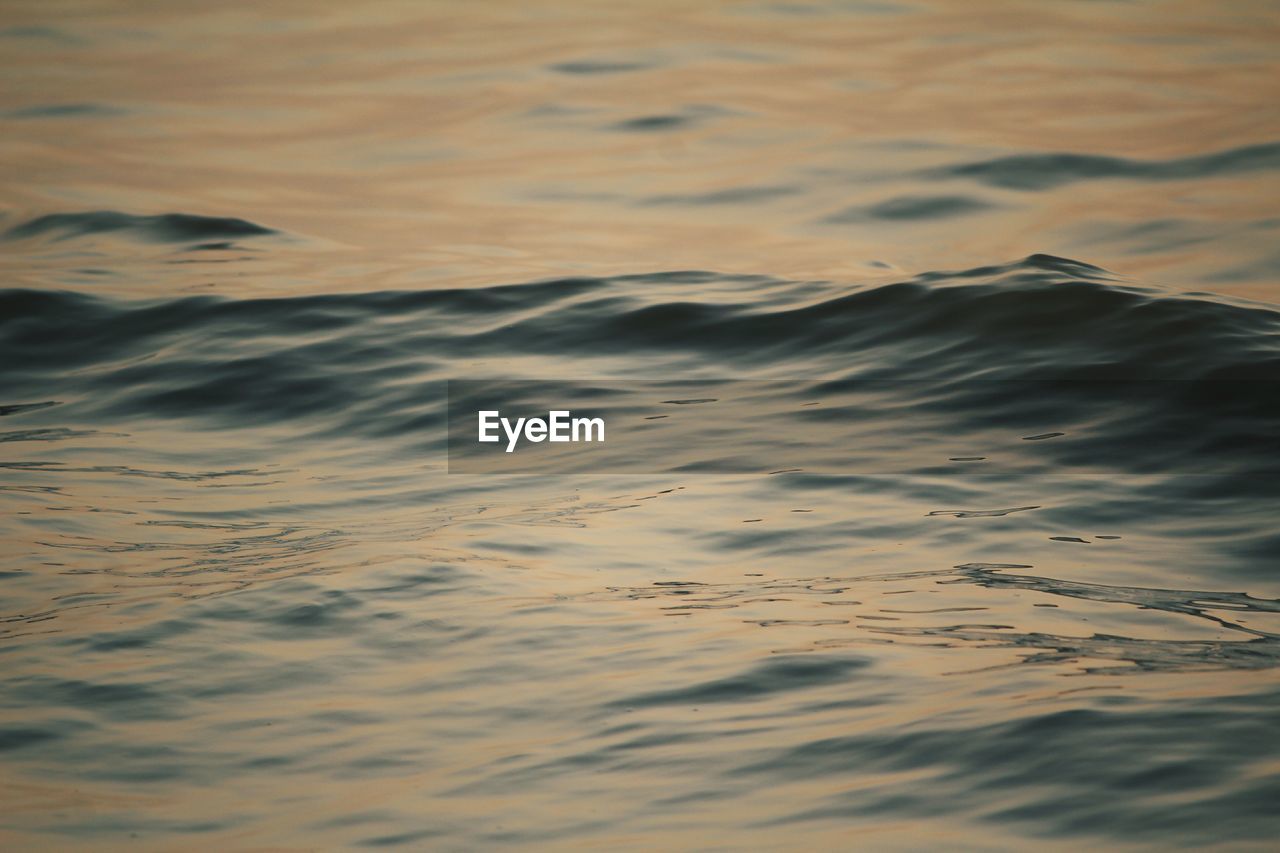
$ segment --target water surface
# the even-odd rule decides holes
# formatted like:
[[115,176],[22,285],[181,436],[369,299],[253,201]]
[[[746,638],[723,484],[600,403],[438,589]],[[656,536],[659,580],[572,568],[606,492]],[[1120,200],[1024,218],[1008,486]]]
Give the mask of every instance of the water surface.
[[[7,3],[0,35],[0,148],[10,168],[0,188],[0,841],[13,849],[954,849],[1268,849],[1280,828],[1280,598],[1275,461],[1280,370],[1278,16],[1269,4],[844,2],[303,4],[272,0],[238,7]],[[612,392],[681,380],[705,390],[633,401],[627,411],[674,451],[629,469],[621,455],[535,476],[449,474],[446,383],[462,379],[587,381]],[[706,425],[752,417],[805,430],[802,460],[760,430],[704,443]]]

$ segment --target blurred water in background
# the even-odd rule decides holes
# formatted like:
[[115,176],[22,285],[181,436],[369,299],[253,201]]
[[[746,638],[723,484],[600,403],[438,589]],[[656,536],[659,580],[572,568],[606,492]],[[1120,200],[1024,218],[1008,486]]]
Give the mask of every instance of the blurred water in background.
[[[1268,3],[469,3],[41,4],[3,3],[0,225],[0,845],[17,849],[306,849],[398,845],[411,849],[926,849],[1269,847],[1280,828],[1280,597],[1275,460],[1280,372],[1278,11]],[[833,437],[828,457],[785,471],[779,445],[736,446],[769,472],[746,475],[715,447],[680,444],[669,469],[515,477],[446,474],[445,382],[470,379],[784,380],[758,411]],[[678,409],[686,425],[731,411],[712,401]],[[671,400],[655,398],[644,417],[666,425]],[[866,463],[893,448],[895,474]],[[858,383],[889,377],[891,395]]]

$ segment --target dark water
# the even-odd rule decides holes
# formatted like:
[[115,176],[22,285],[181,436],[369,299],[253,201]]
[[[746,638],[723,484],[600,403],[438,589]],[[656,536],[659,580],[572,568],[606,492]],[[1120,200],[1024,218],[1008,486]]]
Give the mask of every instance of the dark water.
[[[1276,304],[1276,14],[1266,6],[1177,4],[907,5],[833,2],[617,8],[585,4],[294,6],[190,10],[14,7],[0,55],[21,90],[0,101],[5,148],[28,165],[0,183],[0,846],[16,849],[887,849],[1270,849],[1280,829],[1280,471],[1280,308]],[[459,474],[446,452],[449,382],[543,379],[523,392],[533,408],[551,381],[587,383],[645,431],[647,445],[611,444],[520,476]]]

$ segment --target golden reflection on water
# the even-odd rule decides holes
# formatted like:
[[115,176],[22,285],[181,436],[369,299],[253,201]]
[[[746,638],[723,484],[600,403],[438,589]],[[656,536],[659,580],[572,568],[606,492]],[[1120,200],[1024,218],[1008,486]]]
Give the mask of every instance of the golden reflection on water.
[[[191,639],[116,647],[51,662],[23,651],[10,672],[88,684],[117,678],[154,685],[157,705],[114,722],[135,748],[135,783],[66,776],[68,787],[12,776],[2,783],[17,826],[111,826],[134,815],[158,816],[172,829],[243,818],[194,836],[219,849],[311,849],[352,842],[385,820],[444,833],[523,827],[522,846],[558,849],[555,832],[583,824],[586,847],[653,848],[845,846],[908,850],[942,843],[1017,848],[1007,826],[955,824],[942,839],[930,823],[865,818],[805,825],[751,826],[780,802],[806,803],[898,785],[930,787],[932,770],[873,770],[847,781],[804,776],[757,785],[751,775],[730,774],[708,792],[684,762],[695,749],[700,767],[716,775],[776,749],[867,733],[892,739],[904,725],[993,726],[992,702],[1003,725],[1077,707],[1082,695],[1134,705],[1247,693],[1274,676],[1178,651],[1189,643],[1247,642],[1240,621],[1261,629],[1275,613],[1239,613],[1232,604],[1197,603],[1231,625],[1147,606],[1118,581],[1168,583],[1167,549],[1127,540],[1080,563],[1033,529],[1005,542],[1037,565],[996,568],[996,577],[1068,577],[1115,591],[1094,601],[1060,591],[976,586],[948,566],[957,549],[914,502],[846,492],[801,515],[743,501],[741,485],[694,478],[685,486],[585,500],[559,483],[520,488],[514,501],[365,516],[321,509],[337,484],[313,481],[286,458],[275,473],[252,469],[212,481],[109,472],[35,471],[19,482],[55,484],[88,503],[73,526],[51,526],[36,553],[54,567],[32,599],[10,601],[4,640],[45,632],[60,642],[120,643],[177,621],[196,625]],[[711,692],[681,701],[646,701],[766,663],[817,654],[864,660],[836,682],[746,702],[721,702]],[[736,560],[718,541],[759,510],[769,529],[833,524],[866,529],[863,547],[775,550]],[[1131,637],[1140,646],[1032,660],[1074,639],[1103,634]],[[94,849],[167,848],[173,837],[149,823],[127,843],[107,832]],[[415,595],[442,566],[471,591],[465,599]],[[875,530],[905,516],[920,516],[920,532],[896,542]],[[282,497],[297,507],[278,522],[260,521]],[[43,836],[17,830],[7,836],[16,847],[40,846]],[[31,492],[31,509],[58,505],[59,495]],[[950,519],[955,534],[993,519]],[[107,505],[130,516],[122,522],[91,512]],[[653,805],[670,798],[669,816],[655,822]],[[145,774],[181,774],[158,789]],[[192,510],[223,523],[182,522]],[[360,630],[342,627],[347,605]]]
[[[195,836],[210,849],[313,849],[431,824],[452,845],[509,827],[531,848],[790,848],[1016,846],[1027,838],[999,822],[930,823],[863,815],[857,820],[752,826],[782,801],[818,803],[834,793],[931,783],[925,770],[891,769],[761,784],[740,765],[788,746],[935,724],[980,728],[997,700],[1005,721],[1078,708],[1081,694],[1133,708],[1248,693],[1274,681],[1274,670],[1227,657],[1274,625],[1275,608],[1244,612],[1238,599],[1149,601],[1151,588],[1226,589],[1192,542],[1172,577],[1166,528],[1090,544],[1087,561],[1045,521],[929,518],[950,503],[847,490],[794,506],[745,494],[741,482],[651,477],[634,490],[554,482],[516,485],[506,503],[458,485],[388,508],[377,500],[407,483],[443,481],[441,460],[420,459],[357,474],[351,460],[289,447],[289,431],[212,434],[159,425],[103,436],[47,469],[48,446],[6,448],[7,505],[24,524],[0,538],[1,569],[38,575],[6,595],[0,641],[42,639],[7,661],[12,676],[88,684],[106,677],[157,686],[155,715],[99,721],[83,713],[85,756],[0,774],[7,819],[0,846],[56,847],[42,828],[76,826],[96,849],[168,849]],[[183,5],[5,3],[0,156],[17,167],[0,180],[1,226],[72,209],[246,217],[287,235],[202,257],[105,235],[71,246],[50,240],[6,246],[0,265],[8,284],[152,297],[193,290],[258,295],[451,286],[676,269],[860,282],[1004,262],[1039,251],[1077,258],[1152,284],[1276,300],[1277,169],[1161,181],[1107,176],[1029,191],[931,175],[944,165],[1052,151],[1162,163],[1277,141],[1280,15],[1272,4],[889,3],[657,2],[565,2]],[[877,661],[843,680],[750,703],[693,702],[627,707],[624,701],[748,671],[761,660],[818,653]],[[1022,586],[954,568],[957,553],[986,550],[974,520],[1035,565],[995,571],[1030,579]],[[875,205],[918,196],[960,199],[953,215],[875,217]],[[1029,482],[981,509],[1038,502],[1051,485]],[[564,373],[566,365],[531,358],[506,362],[529,373]],[[1036,587],[1045,577],[1092,585],[1086,596]],[[786,545],[758,545],[741,532],[756,520]],[[134,781],[106,778],[103,764],[155,771]],[[414,596],[435,584],[470,588],[466,598]],[[0,723],[30,724],[18,704],[0,709]],[[725,787],[710,788],[688,766],[689,755]],[[94,467],[152,454],[150,467]],[[81,642],[115,650],[57,655]],[[1101,634],[1133,643],[1071,643]],[[1250,577],[1255,600],[1277,592]],[[665,731],[671,742],[632,742]]]
[[[1276,38],[1280,19],[1267,4],[963,3],[862,4],[676,3],[382,3],[358,7],[270,2],[241,7],[67,6],[55,21],[41,4],[6,3],[9,28],[55,25],[62,38],[6,38],[0,58],[10,86],[5,109],[88,104],[104,113],[6,121],[4,150],[25,168],[5,181],[1,200],[13,218],[76,207],[243,216],[312,241],[289,275],[254,255],[215,283],[218,290],[376,289],[637,272],[637,268],[699,269],[805,278],[863,279],[887,273],[962,268],[1042,251],[1076,258],[1159,283],[1272,297],[1275,171],[1194,181],[1093,180],[1036,193],[919,177],[920,171],[947,162],[1025,152],[1069,152],[1161,161],[1271,142],[1278,138]],[[905,195],[962,195],[991,207],[942,219],[824,222],[833,214]],[[1182,224],[1155,247],[1114,235],[1127,224],[1172,221]],[[626,130],[627,121],[672,118],[648,130]]]

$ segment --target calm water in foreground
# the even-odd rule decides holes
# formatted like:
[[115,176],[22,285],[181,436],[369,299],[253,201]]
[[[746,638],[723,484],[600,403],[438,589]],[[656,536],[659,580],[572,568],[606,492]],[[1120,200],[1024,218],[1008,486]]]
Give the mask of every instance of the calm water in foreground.
[[[1272,849],[1280,832],[1280,396],[1280,12],[1270,3],[1088,2],[323,3],[175,4],[4,1],[0,9],[0,357],[0,846],[6,849],[838,849]],[[532,477],[447,473],[445,382],[486,377],[586,380],[619,390],[636,380],[761,380],[746,408],[712,392],[638,403],[674,452],[636,473],[613,468]],[[796,467],[767,435],[735,448],[685,439],[709,425],[752,415],[801,428],[821,450]]]

